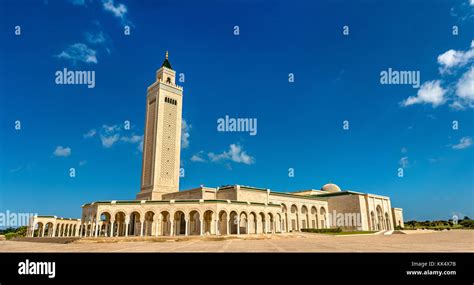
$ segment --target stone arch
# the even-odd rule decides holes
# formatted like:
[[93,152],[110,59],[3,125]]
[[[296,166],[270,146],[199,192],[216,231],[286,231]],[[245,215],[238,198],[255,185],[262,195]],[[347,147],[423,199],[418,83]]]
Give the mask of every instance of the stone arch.
[[275,215],[276,219],[275,223],[276,227],[275,230],[280,233],[283,232],[282,226],[283,222],[282,219],[282,215],[280,213],[276,213]]
[[99,236],[109,236],[110,234],[110,229],[111,225],[112,215],[109,211],[102,211],[99,216],[100,222],[101,220],[101,225],[99,233]]
[[114,226],[112,234],[112,236],[124,236],[127,234],[126,229],[126,223],[127,217],[125,212],[121,210],[117,211],[116,211],[114,215]]
[[178,210],[173,214],[174,227],[173,231],[176,236],[181,235],[185,235],[186,231],[186,216],[184,211],[182,210]]
[[144,215],[143,228],[143,235],[146,236],[152,236],[153,234],[153,228],[154,230],[153,224],[155,216],[155,212],[151,210],[147,210]]
[[274,223],[275,221],[273,213],[269,212],[267,215],[268,218],[267,223],[267,233],[273,233],[274,231]]
[[171,214],[170,212],[166,210],[162,210],[159,215],[159,219],[161,222],[159,231],[159,235],[165,236],[169,236],[172,234],[171,229]]
[[144,216],[140,211],[135,209],[135,210],[132,211],[129,217],[128,235],[131,236],[140,236],[140,235],[142,228],[141,220],[145,217]]
[[256,234],[257,232],[257,217],[256,213],[252,211],[249,215],[248,218],[248,233],[251,234]]
[[390,226],[390,220],[389,216],[387,212],[385,212],[385,228],[386,230],[390,230],[391,229]]
[[290,231],[298,231],[299,229],[299,212],[298,207],[294,204],[292,204],[290,208]]
[[55,231],[54,235],[55,237],[59,237],[60,235],[60,223],[57,223],[55,227]]
[[316,206],[312,206],[311,208],[312,222],[311,227],[316,229],[320,226],[318,224],[319,222],[318,211]]
[[384,229],[383,224],[383,214],[382,209],[380,205],[379,204],[376,208],[377,222],[377,230],[379,230],[379,231]]
[[189,234],[192,235],[200,235],[201,233],[201,228],[202,218],[200,212],[197,210],[191,210],[189,214]]
[[75,225],[74,224],[70,224],[69,230],[70,232],[70,234],[68,235],[73,236],[74,236],[74,227]]
[[266,233],[266,217],[265,213],[261,212],[258,214],[257,221],[259,233]]
[[306,229],[304,228],[309,228],[309,213],[308,209],[306,205],[303,205],[301,208],[301,228]]
[[246,212],[244,211],[242,211],[239,215],[239,234],[247,234],[248,230],[248,216]]
[[209,209],[205,211],[203,215],[203,233],[206,234],[216,234],[215,231],[215,224],[214,211]]
[[66,226],[63,222],[61,225],[60,232],[60,236],[63,237],[65,236],[65,232]]
[[231,212],[229,214],[229,233],[232,234],[237,234],[238,230],[238,222],[237,224],[238,219],[238,215],[237,211],[233,210],[231,210]]
[[53,223],[51,222],[49,222],[45,224],[45,227],[44,236],[48,237],[52,237],[53,235]]
[[229,230],[228,219],[228,214],[225,210],[221,210],[218,215],[219,223],[218,230],[219,228],[219,233],[222,235],[228,235],[229,233],[228,228]]
[[324,206],[320,208],[320,220],[321,228],[328,228],[327,217],[327,213],[325,208]]

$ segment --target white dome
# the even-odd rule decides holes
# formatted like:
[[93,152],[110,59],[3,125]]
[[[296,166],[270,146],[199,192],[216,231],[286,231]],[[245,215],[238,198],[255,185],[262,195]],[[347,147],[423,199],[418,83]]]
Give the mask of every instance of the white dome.
[[331,193],[336,192],[340,192],[341,190],[339,186],[335,184],[329,183],[327,184],[325,184],[321,189],[321,190],[326,191]]

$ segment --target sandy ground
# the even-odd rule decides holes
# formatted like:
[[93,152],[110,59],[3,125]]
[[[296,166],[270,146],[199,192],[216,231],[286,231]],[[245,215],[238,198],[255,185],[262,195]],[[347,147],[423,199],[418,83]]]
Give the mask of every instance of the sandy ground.
[[44,242],[6,241],[0,241],[0,252],[474,252],[474,230],[452,230],[451,231],[402,234],[384,235],[362,235],[338,236],[319,234],[302,233],[282,234],[273,236],[253,235],[236,237],[201,238],[197,237],[172,238],[130,238],[126,240],[122,238],[108,239],[104,238],[98,239],[90,238],[77,240],[67,244]]

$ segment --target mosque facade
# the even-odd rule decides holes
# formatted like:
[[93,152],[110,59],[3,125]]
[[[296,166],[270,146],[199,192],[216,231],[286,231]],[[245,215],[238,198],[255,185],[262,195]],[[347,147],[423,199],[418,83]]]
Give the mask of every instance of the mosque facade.
[[156,81],[147,88],[145,129],[140,190],[134,200],[97,201],[82,205],[82,214],[80,219],[63,218],[55,216],[35,216],[31,218],[27,233],[31,237],[105,237],[219,235],[274,234],[302,231],[304,229],[318,229],[340,227],[344,230],[353,231],[391,231],[398,227],[403,227],[403,212],[401,208],[392,208],[390,197],[347,190],[343,190],[335,184],[329,183],[318,189],[311,189],[293,192],[279,192],[268,189],[241,185],[228,185],[214,188],[201,186],[197,188],[179,191],[179,172],[183,93],[183,87],[176,85],[176,72],[172,69],[167,53],[163,63],[156,73]]

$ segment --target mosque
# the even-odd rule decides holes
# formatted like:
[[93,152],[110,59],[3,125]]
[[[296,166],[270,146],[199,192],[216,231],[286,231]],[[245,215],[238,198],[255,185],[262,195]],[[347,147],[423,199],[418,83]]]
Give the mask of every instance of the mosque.
[[176,73],[172,68],[166,52],[165,60],[156,73],[156,81],[147,88],[145,128],[141,180],[141,186],[135,200],[96,201],[82,205],[82,215],[80,219],[63,218],[55,216],[35,216],[31,218],[26,236],[35,237],[111,237],[156,236],[275,234],[300,231],[304,229],[315,229],[340,227],[344,230],[383,231],[391,231],[398,226],[403,227],[403,213],[401,208],[392,208],[390,198],[386,196],[344,190],[332,183],[326,184],[320,189],[310,189],[288,193],[241,185],[229,185],[213,188],[203,186],[187,190],[179,190],[179,164],[180,160],[183,88],[175,84]]

